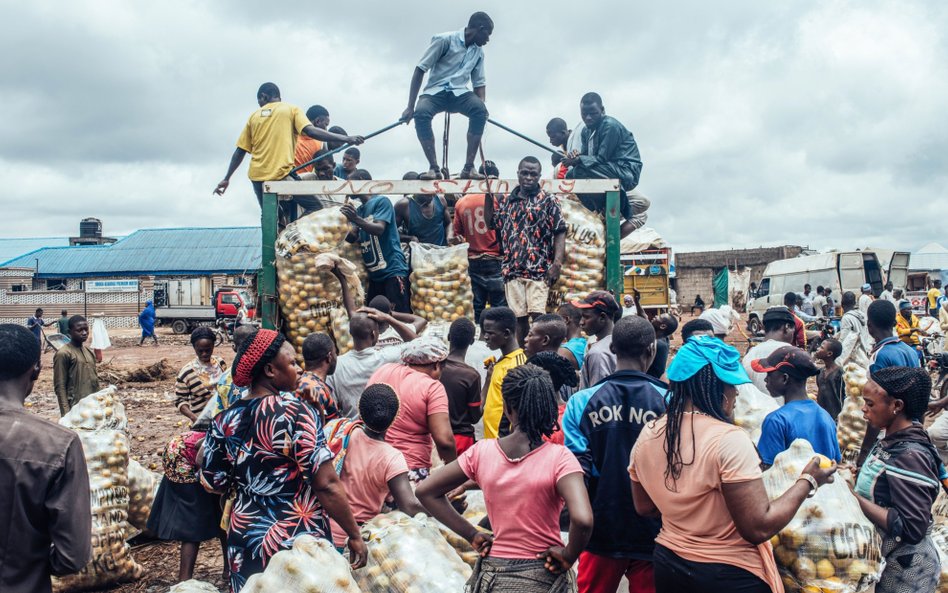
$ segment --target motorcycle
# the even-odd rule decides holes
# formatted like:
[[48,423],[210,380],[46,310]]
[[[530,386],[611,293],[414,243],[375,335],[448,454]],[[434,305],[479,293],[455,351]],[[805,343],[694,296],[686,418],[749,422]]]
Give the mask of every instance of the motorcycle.
[[824,340],[835,336],[838,324],[838,319],[835,325],[833,318],[819,318],[814,321],[807,323],[805,327],[807,340],[807,350],[811,355],[817,351]]

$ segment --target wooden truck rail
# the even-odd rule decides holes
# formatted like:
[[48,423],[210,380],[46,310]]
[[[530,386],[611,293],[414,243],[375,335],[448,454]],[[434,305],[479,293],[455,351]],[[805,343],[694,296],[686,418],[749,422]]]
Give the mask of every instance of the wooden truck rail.
[[[519,183],[514,179],[462,180],[449,179],[445,180],[371,180],[367,181],[325,180],[289,180],[264,182],[261,217],[262,239],[262,256],[258,282],[260,316],[264,328],[276,329],[279,321],[275,244],[278,234],[278,205],[280,200],[291,200],[293,196],[304,195],[321,196],[377,195],[509,193]],[[560,180],[542,179],[540,188],[549,193],[566,193],[605,194],[606,257],[606,288],[619,296],[623,291],[623,274],[620,262],[620,244],[619,181],[607,179],[568,179]]]

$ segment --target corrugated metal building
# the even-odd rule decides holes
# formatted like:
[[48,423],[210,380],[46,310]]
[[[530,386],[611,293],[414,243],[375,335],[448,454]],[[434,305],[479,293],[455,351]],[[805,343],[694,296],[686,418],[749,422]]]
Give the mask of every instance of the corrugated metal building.
[[40,237],[38,238],[0,238],[0,262],[5,262],[17,258],[22,255],[47,247],[69,246],[69,237]]
[[[210,278],[212,287],[250,284],[260,266],[260,250],[261,232],[259,227],[220,227],[216,228],[176,228],[139,230],[111,245],[42,247],[0,263],[0,322],[23,322],[38,306],[57,316],[61,309],[82,314],[102,313],[111,327],[135,326],[138,312],[146,300],[152,299],[156,280]],[[92,280],[138,280],[138,292],[88,292],[85,286]]]

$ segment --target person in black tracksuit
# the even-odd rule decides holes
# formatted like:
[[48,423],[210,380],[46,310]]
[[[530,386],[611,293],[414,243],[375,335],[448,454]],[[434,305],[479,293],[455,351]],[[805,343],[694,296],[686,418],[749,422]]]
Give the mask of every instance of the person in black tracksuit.
[[580,559],[577,585],[580,593],[615,593],[623,574],[629,579],[630,593],[654,592],[652,557],[655,537],[661,526],[660,520],[642,517],[635,512],[628,469],[631,451],[644,425],[665,413],[667,385],[645,373],[655,357],[655,331],[651,324],[641,317],[631,316],[620,320],[613,329],[611,349],[617,358],[616,371],[592,387],[578,392],[569,399],[562,422],[566,446],[577,456],[585,472],[595,520],[592,537]]

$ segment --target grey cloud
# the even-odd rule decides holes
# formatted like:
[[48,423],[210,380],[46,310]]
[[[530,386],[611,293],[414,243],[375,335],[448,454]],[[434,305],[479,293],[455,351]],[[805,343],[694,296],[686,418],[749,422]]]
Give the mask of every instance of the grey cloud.
[[[540,140],[549,117],[578,121],[578,96],[591,89],[602,93],[608,110],[635,133],[645,161],[641,189],[653,199],[650,222],[676,249],[801,243],[817,248],[851,248],[869,244],[911,249],[942,235],[948,209],[943,190],[948,162],[943,110],[948,100],[948,7],[937,0],[908,5],[884,0],[832,3],[691,2],[671,3],[516,3],[488,0],[475,7],[491,14],[497,25],[487,51],[488,103],[492,116]],[[254,224],[259,216],[242,166],[224,199],[210,198],[263,80],[278,82],[286,101],[302,106],[323,103],[350,133],[365,133],[394,121],[404,107],[411,70],[432,34],[462,27],[472,9],[444,3],[365,1],[348,9],[298,1],[261,14],[259,3],[218,1],[205,3],[173,1],[148,5],[76,2],[53,9],[43,3],[19,3],[2,9],[19,25],[0,40],[0,49],[13,58],[0,64],[0,93],[11,113],[0,141],[0,178],[17,191],[2,201],[14,219],[29,220],[41,209],[47,234],[68,234],[83,215],[98,215],[116,235],[147,226]],[[412,128],[403,126],[363,146],[363,165],[380,179],[425,166]],[[520,156],[536,154],[549,170],[547,153],[489,126],[484,149],[510,177]],[[465,121],[454,119],[450,168],[460,168]],[[887,216],[906,203],[913,205],[911,216]],[[26,224],[14,234],[37,234]]]

